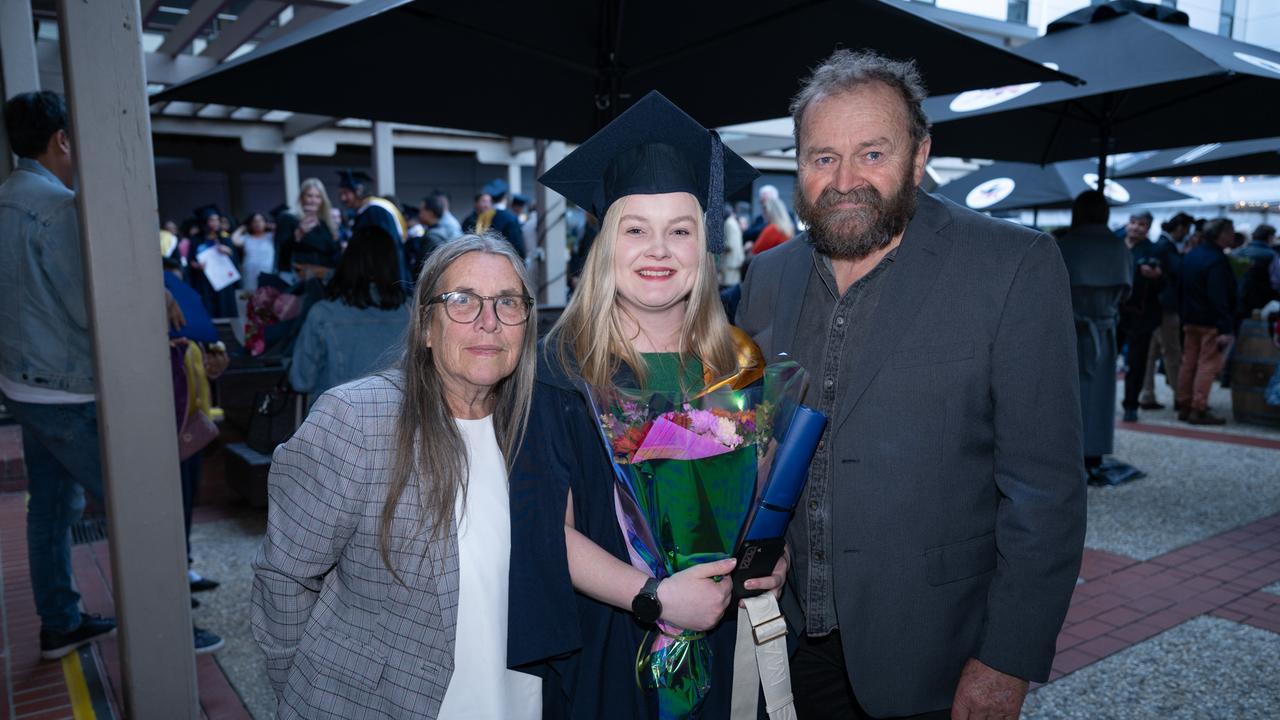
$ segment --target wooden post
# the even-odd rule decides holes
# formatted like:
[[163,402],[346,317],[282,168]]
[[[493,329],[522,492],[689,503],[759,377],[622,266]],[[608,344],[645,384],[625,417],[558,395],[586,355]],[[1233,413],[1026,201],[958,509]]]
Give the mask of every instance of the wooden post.
[[143,63],[138,0],[58,0],[60,43],[71,117],[72,145],[77,171],[77,197],[87,285],[87,308],[92,328],[103,465],[126,717],[165,720],[199,717],[172,386],[157,240],[158,224],[153,155]]

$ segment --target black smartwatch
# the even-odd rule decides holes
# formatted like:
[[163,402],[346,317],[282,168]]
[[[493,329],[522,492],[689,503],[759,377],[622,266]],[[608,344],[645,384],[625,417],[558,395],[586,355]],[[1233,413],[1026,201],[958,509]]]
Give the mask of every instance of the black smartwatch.
[[633,615],[642,623],[651,624],[656,623],[662,613],[662,605],[657,596],[657,591],[660,580],[650,577],[642,588],[633,598],[631,607]]

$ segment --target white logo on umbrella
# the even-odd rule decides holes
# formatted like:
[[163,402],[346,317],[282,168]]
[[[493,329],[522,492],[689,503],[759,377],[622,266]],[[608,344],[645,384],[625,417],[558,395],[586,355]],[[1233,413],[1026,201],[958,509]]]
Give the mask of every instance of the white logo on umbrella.
[[[1119,183],[1110,179],[1106,179],[1103,193],[1106,198],[1112,202],[1120,204],[1127,203],[1132,195]],[[1086,185],[1096,190],[1098,182],[1098,175],[1095,173],[1085,173],[1082,178]]]
[[1221,143],[1211,143],[1196,147],[1171,161],[1175,165],[1191,162],[1221,147]]
[[1012,178],[1004,177],[989,179],[974,188],[967,194],[965,201],[967,206],[974,209],[984,209],[999,203],[1010,195],[1016,187],[1016,183]]
[[1233,54],[1238,59],[1273,73],[1280,74],[1280,63],[1274,61],[1238,51]]
[[[990,107],[1016,99],[1040,87],[1043,83],[1035,82],[1000,87],[969,91],[961,93],[954,98],[949,105],[949,109],[953,112],[959,113],[970,112]],[[1052,62],[1044,62],[1044,66],[1054,70],[1059,69],[1057,64]]]

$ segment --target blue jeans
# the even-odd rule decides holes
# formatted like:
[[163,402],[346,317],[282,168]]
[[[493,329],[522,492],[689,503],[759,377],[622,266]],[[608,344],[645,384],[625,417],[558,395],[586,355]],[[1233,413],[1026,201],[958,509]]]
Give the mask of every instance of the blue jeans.
[[79,607],[80,597],[72,577],[70,528],[83,514],[86,490],[102,505],[103,487],[96,402],[61,405],[44,405],[18,402],[8,399],[5,405],[21,426],[29,497],[27,515],[28,560],[35,603],[44,630],[63,632],[76,628],[81,622]]

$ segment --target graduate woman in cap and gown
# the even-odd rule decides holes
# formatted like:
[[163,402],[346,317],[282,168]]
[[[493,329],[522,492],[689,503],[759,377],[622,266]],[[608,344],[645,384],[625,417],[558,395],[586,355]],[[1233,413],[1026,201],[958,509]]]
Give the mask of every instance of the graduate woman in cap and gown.
[[218,251],[230,257],[239,272],[241,256],[232,242],[229,234],[222,231],[221,212],[216,205],[206,205],[194,211],[199,223],[199,234],[189,250],[187,282],[198,292],[205,307],[211,317],[216,318],[236,317],[237,313],[235,294],[240,282],[233,283],[219,290],[215,290],[198,259],[200,254],[209,248],[216,247]]
[[[508,666],[544,677],[544,718],[658,719],[658,694],[637,681],[637,653],[654,629],[705,631],[713,649],[710,689],[693,717],[724,718],[729,716],[736,625],[729,611],[732,559],[698,565],[660,581],[632,565],[615,510],[614,474],[600,432],[577,383],[696,393],[710,379],[722,378],[759,359],[759,348],[729,324],[718,297],[714,258],[721,246],[723,195],[751,183],[757,172],[690,117],[655,91],[646,96],[540,178],[541,182],[603,220],[571,302],[541,347],[528,433],[509,480],[513,516]],[[774,576],[749,582],[748,588],[772,589],[780,586],[786,564],[780,562]]]

